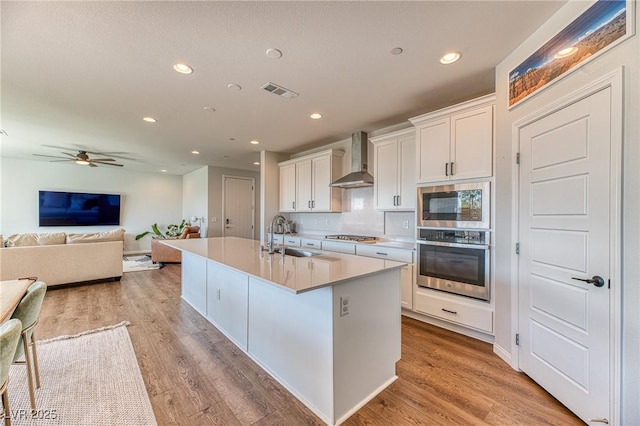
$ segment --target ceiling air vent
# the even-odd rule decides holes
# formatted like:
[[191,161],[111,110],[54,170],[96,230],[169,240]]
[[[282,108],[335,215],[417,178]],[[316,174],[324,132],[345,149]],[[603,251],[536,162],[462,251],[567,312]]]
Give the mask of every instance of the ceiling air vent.
[[287,99],[292,99],[300,95],[299,94],[270,82],[261,87],[261,88],[269,92]]

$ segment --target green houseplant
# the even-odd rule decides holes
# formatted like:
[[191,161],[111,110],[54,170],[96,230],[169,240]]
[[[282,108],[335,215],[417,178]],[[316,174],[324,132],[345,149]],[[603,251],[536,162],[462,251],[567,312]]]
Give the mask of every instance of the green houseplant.
[[161,232],[156,222],[151,227],[152,231],[146,231],[137,235],[134,239],[138,240],[152,233],[152,238],[166,239],[170,238],[174,238],[180,236],[182,232],[185,227],[190,226],[189,222],[183,219],[179,225],[175,224],[171,224],[167,226],[167,230],[165,233]]

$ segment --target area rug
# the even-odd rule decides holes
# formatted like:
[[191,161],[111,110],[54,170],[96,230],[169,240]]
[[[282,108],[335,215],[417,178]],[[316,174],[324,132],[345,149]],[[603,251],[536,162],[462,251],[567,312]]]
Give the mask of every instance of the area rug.
[[160,269],[161,265],[160,263],[153,263],[149,255],[145,255],[141,256],[123,256],[123,272],[132,272],[150,270],[156,269]]
[[71,336],[63,336],[37,343],[42,388],[36,390],[36,412],[31,414],[25,366],[17,365],[11,366],[8,392],[13,425],[45,426],[54,425],[81,425],[94,426],[133,425],[144,426],[157,424],[154,415],[126,326],[127,322]]

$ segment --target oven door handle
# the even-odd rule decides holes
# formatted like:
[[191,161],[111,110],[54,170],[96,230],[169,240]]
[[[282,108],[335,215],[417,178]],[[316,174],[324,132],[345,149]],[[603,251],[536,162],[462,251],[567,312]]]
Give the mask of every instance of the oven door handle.
[[489,250],[489,245],[485,244],[475,244],[453,243],[436,241],[418,240],[417,241],[418,244],[436,246],[451,247],[468,249]]

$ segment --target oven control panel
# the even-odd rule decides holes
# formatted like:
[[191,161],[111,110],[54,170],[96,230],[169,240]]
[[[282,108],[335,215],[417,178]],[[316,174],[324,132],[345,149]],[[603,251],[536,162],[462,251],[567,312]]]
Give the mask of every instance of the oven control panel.
[[488,233],[484,231],[458,230],[450,229],[419,229],[418,239],[424,241],[464,244],[474,244],[485,245],[489,243],[488,238]]

